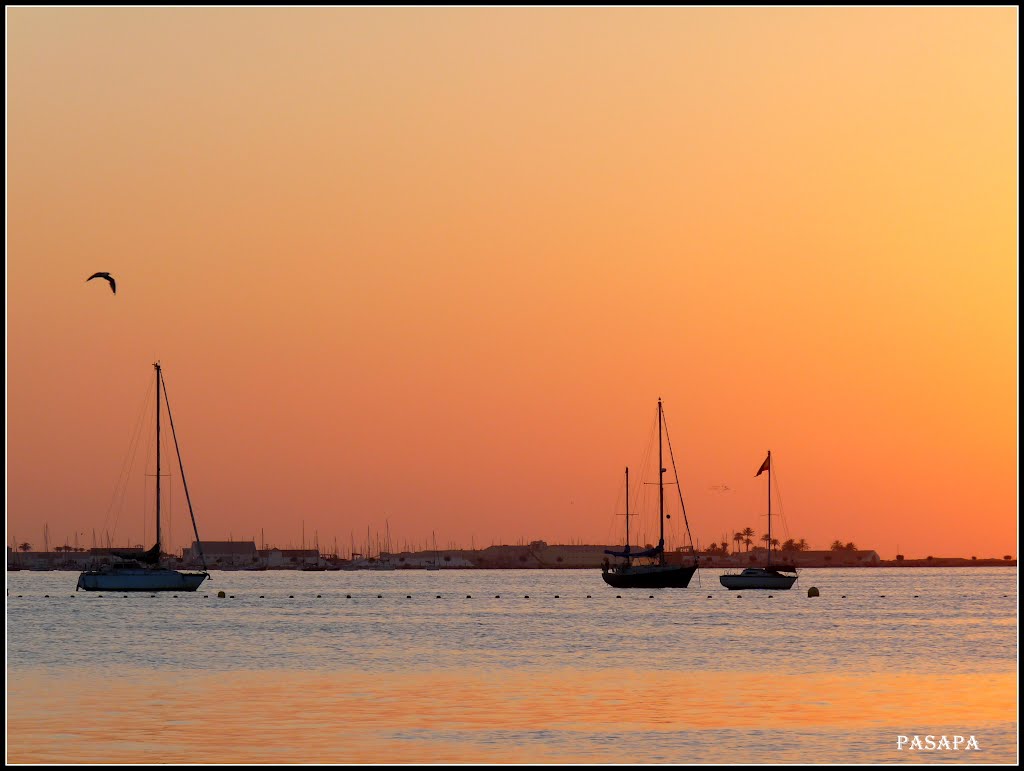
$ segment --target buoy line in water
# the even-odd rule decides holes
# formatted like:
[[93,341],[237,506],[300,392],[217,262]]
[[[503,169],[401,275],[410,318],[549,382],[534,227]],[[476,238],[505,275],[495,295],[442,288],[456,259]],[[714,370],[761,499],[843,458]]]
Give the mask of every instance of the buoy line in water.
[[[116,598],[127,599],[131,597],[140,597],[153,599],[167,597],[164,593],[146,595],[144,591],[127,594],[100,594],[89,592],[82,594],[69,594],[69,598],[74,599],[80,596],[100,598]],[[353,595],[349,593],[344,595],[344,599],[360,600],[365,599],[382,599],[401,598],[402,594],[388,595],[369,593],[365,595]],[[314,597],[305,597],[289,594],[286,599],[334,599],[336,596],[319,594]],[[809,598],[820,598],[821,594],[817,587],[810,587],[805,595]],[[236,595],[228,595],[225,591],[221,590],[213,597],[217,599],[236,599]],[[717,596],[743,599],[743,593],[728,592]],[[440,594],[435,594],[434,599],[460,599],[462,595],[453,595],[447,596]],[[571,599],[570,595],[553,594],[548,598],[552,599]],[[756,592],[752,596],[773,599],[775,595]],[[658,595],[636,595],[635,599],[657,599]],[[403,599],[419,599],[428,595],[419,595],[405,594]],[[876,595],[880,599],[898,599],[896,595]],[[61,596],[45,594],[42,599],[60,599]],[[850,595],[842,594],[838,598],[833,595],[832,599],[848,599]],[[594,599],[594,595],[588,594],[579,599]],[[180,595],[182,597],[201,596],[196,593]],[[7,597],[21,599],[26,597],[22,594]],[[268,595],[260,594],[257,599],[268,599]],[[920,599],[921,594],[912,594],[912,599]],[[513,599],[518,596],[505,595],[503,599]],[[623,599],[624,595],[616,594],[614,599]],[[716,595],[708,594],[705,599],[713,599]],[[463,599],[473,599],[473,595],[467,594]],[[201,598],[207,599],[212,596],[204,593]],[[531,599],[531,595],[522,595],[522,599]],[[179,595],[170,595],[170,599],[179,599]],[[503,595],[497,594],[493,599],[502,599]],[[281,596],[277,598],[270,595],[269,599],[285,599]],[[781,596],[799,596],[799,592],[792,595]],[[543,599],[534,595],[533,599]],[[1010,595],[1002,595],[1004,599]],[[246,599],[241,594],[239,598]],[[603,599],[600,595],[596,599]]]

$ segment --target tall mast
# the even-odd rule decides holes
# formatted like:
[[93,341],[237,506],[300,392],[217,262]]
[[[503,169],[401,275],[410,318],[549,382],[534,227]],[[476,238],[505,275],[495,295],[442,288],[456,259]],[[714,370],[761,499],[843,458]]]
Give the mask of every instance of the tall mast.
[[156,373],[156,536],[157,564],[159,564],[159,558],[161,539],[160,508],[161,501],[160,434],[160,364],[155,362],[154,366]]
[[626,533],[625,550],[627,554],[630,552],[629,527],[629,471],[627,466],[625,469],[625,487],[626,507],[625,511],[626,523]]
[[771,562],[771,550],[772,546],[771,539],[771,480],[772,474],[771,453],[769,449],[768,454],[769,477],[768,475],[768,533],[769,539],[768,544],[768,552],[767,565],[770,566]]
[[662,402],[659,397],[658,404],[658,424],[659,446],[659,510],[660,528],[659,545],[660,549],[659,556],[659,564],[665,565],[664,542],[664,501],[663,476],[666,470],[663,466],[662,431]]

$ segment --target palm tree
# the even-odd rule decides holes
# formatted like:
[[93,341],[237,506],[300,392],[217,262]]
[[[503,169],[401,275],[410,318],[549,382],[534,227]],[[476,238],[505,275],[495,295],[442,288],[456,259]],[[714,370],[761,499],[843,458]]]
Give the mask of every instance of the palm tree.
[[749,551],[750,546],[753,544],[753,540],[749,537],[744,538],[744,543],[748,549],[745,550]]
[[721,552],[724,556],[728,554],[728,542],[724,540],[720,543],[721,548]]
[[747,526],[742,532],[749,551],[749,546],[753,543],[752,539],[756,532],[751,528]]
[[801,538],[796,544],[796,550],[801,551],[809,550],[809,544],[805,539]]
[[27,552],[32,549],[32,545],[28,542],[24,542],[18,546],[18,549],[23,552]]
[[770,538],[770,545],[776,549],[777,551],[779,546],[780,541],[776,538],[772,538],[771,540]]
[[771,539],[772,540],[770,535],[766,534],[762,535],[760,540],[764,542],[765,544],[765,548],[768,548],[770,544]]
[[830,550],[836,551],[843,550],[844,546],[842,542],[838,540],[836,540],[831,543]]
[[846,550],[854,551],[858,550],[854,542],[849,542],[845,544],[843,548]]
[[743,541],[744,537],[743,532],[736,532],[734,535],[732,540],[736,543],[736,551],[738,552]]

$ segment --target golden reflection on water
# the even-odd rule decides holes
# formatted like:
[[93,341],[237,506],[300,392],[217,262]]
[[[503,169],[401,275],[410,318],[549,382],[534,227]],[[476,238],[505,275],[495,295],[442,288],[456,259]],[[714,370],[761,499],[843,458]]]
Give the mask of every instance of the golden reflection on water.
[[[920,733],[932,726],[964,726],[1016,722],[1016,678],[1011,674],[929,676],[877,674],[862,677],[723,672],[679,673],[566,669],[510,672],[445,671],[426,674],[345,672],[237,671],[226,673],[109,672],[107,678],[64,670],[59,676],[36,670],[8,671],[8,763],[245,763],[249,762],[394,763],[445,762],[623,762],[611,746],[573,741],[571,736],[729,728],[759,731],[861,732],[880,735],[888,747],[899,733]],[[494,739],[503,732],[546,732],[547,741]],[[752,747],[749,758],[730,750],[728,762],[757,761]],[[843,757],[842,748],[836,747],[836,762]]]

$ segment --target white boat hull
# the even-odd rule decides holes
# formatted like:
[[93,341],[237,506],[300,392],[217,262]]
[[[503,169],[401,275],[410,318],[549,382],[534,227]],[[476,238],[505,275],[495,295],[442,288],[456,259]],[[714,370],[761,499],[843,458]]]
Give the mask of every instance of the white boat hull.
[[738,575],[726,575],[720,576],[720,583],[729,590],[749,590],[764,589],[785,590],[790,589],[797,579],[797,575],[789,575],[773,571],[759,570],[755,572],[749,569]]
[[107,570],[87,571],[80,574],[76,590],[95,591],[195,591],[209,575],[204,572],[187,572],[177,571],[166,568],[112,568]]

